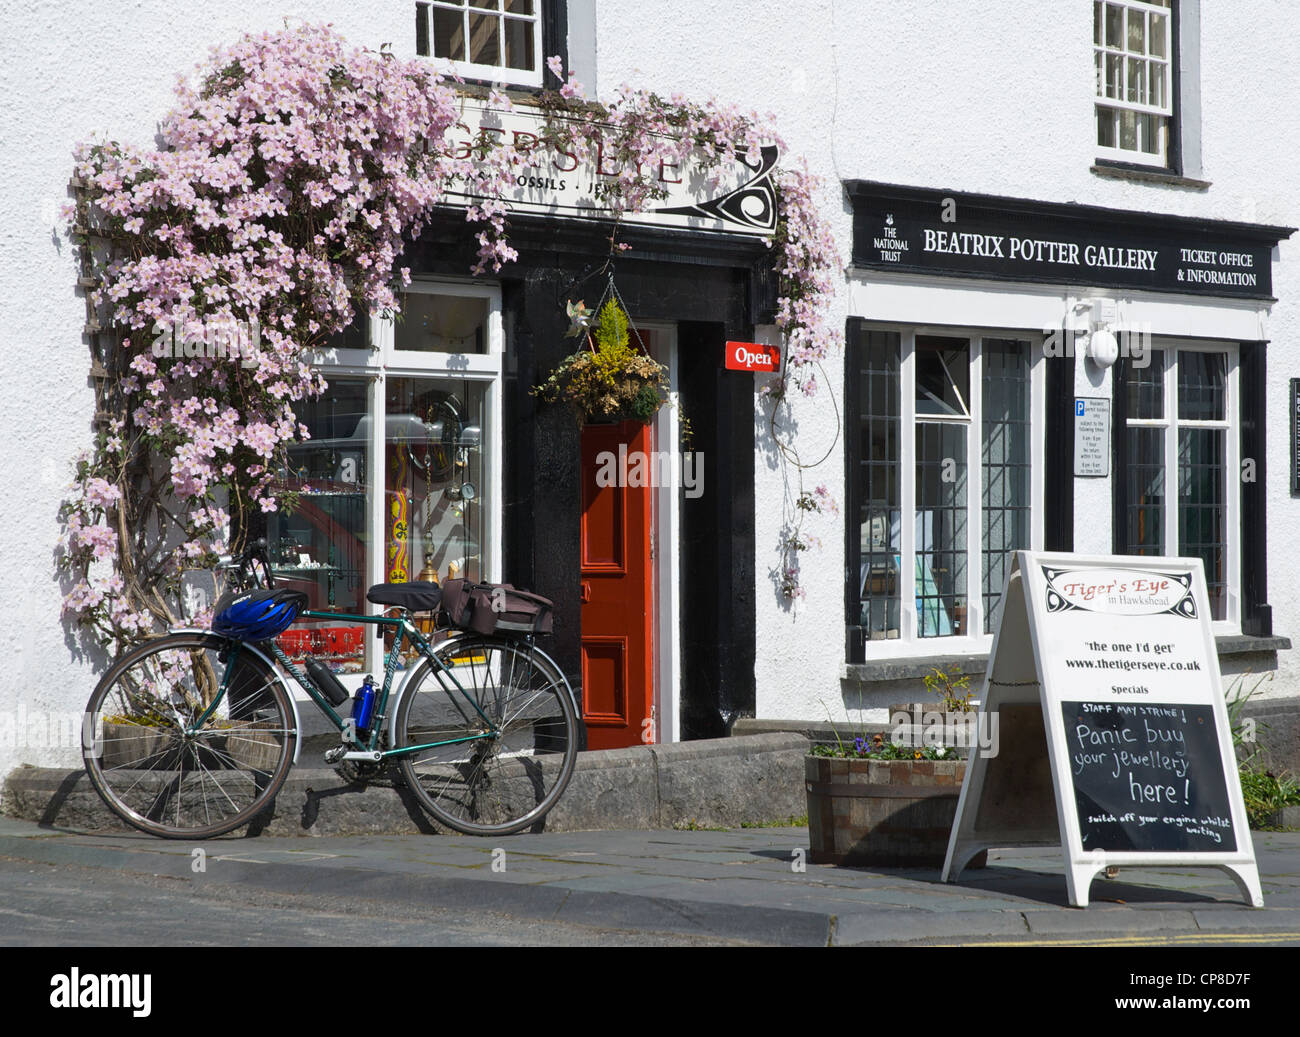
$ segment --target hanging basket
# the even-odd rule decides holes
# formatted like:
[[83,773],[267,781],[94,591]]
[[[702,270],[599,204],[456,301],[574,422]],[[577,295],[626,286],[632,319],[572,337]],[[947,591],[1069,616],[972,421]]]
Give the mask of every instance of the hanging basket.
[[668,399],[667,370],[648,354],[639,334],[633,329],[612,277],[594,313],[594,328],[591,313],[580,303],[568,307],[573,326],[570,333],[583,339],[583,347],[565,358],[542,384],[533,390],[533,394],[548,402],[563,403],[570,407],[584,424],[607,423],[636,420],[648,425]]

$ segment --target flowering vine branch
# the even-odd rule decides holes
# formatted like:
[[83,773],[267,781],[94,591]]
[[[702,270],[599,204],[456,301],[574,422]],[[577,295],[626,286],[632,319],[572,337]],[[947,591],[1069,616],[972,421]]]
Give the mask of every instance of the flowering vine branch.
[[[209,568],[217,553],[237,548],[259,514],[281,508],[274,485],[289,444],[308,435],[294,408],[325,389],[312,353],[361,316],[398,309],[397,292],[411,277],[400,256],[455,185],[473,177],[481,197],[464,210],[479,227],[477,272],[497,271],[517,257],[507,240],[505,193],[529,155],[486,135],[473,149],[452,149],[444,135],[461,119],[457,90],[427,62],[351,48],[327,26],[251,36],[214,52],[193,83],[181,83],[154,150],[105,142],[77,149],[74,184],[78,199],[67,216],[81,249],[83,282],[104,332],[96,347],[97,438],[78,466],[74,490],[64,507],[65,610],[104,644],[119,651],[184,618],[179,602],[184,572]],[[602,198],[616,215],[651,207],[664,190],[646,171],[689,160],[717,183],[724,167],[775,138],[752,114],[624,88],[605,104],[589,101],[572,75],[543,99],[544,139],[586,160],[597,141],[619,169]],[[817,390],[812,368],[837,342],[821,318],[836,262],[829,233],[816,215],[812,178],[801,168],[779,174],[780,229],[771,243],[781,286],[777,317],[790,357],[786,376],[808,395]],[[799,464],[790,444],[779,441],[774,413],[772,429],[783,456]],[[491,103],[510,107],[495,91]]]

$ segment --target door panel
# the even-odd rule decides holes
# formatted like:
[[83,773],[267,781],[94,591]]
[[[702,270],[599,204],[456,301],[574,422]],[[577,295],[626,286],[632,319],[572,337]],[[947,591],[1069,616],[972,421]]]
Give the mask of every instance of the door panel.
[[640,452],[648,456],[652,448],[652,430],[636,421],[616,425],[587,426],[582,430],[583,510],[581,529],[582,630],[581,651],[583,717],[588,727],[588,747],[593,750],[641,745],[645,719],[650,717],[653,698],[652,592],[650,539],[654,490],[648,486],[626,486],[627,457]]

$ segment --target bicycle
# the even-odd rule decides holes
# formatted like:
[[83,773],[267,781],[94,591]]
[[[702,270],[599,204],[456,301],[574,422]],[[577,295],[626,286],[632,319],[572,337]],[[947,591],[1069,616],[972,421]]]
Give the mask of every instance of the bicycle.
[[[533,636],[460,634],[435,646],[410,619],[431,602],[426,585],[381,584],[369,590],[368,599],[390,610],[378,617],[302,611],[296,619],[344,621],[392,632],[382,688],[375,690],[373,718],[364,726],[337,711],[347,699],[341,685],[327,690],[292,661],[274,639],[255,644],[201,629],[177,629],[128,653],[108,670],[89,700],[83,730],[83,758],[90,781],[109,808],[131,826],[162,838],[214,838],[250,823],[266,812],[299,756],[300,715],[283,675],[292,677],[340,734],[340,744],[325,753],[326,763],[376,772],[395,762],[422,809],[444,826],[471,835],[515,833],[538,823],[559,799],[572,776],[579,744],[579,720],[570,684],[553,660],[533,644]],[[222,560],[236,587],[271,588],[274,580],[262,540],[235,558]],[[394,678],[407,641],[417,650],[393,696]]]

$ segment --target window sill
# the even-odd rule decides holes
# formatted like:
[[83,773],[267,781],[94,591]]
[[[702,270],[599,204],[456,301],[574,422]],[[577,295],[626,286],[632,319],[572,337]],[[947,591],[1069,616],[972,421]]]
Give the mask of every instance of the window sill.
[[1275,653],[1292,649],[1291,639],[1284,637],[1261,637],[1237,635],[1216,636],[1216,643],[1220,657],[1231,655],[1258,653]]
[[1208,190],[1211,186],[1211,182],[1187,177],[1156,168],[1146,169],[1137,166],[1113,165],[1098,159],[1089,169],[1093,174],[1105,178],[1138,182],[1153,183],[1202,191]]
[[[964,674],[981,675],[987,670],[988,654],[971,654],[883,660],[845,665],[842,672],[842,679],[857,683],[873,683],[891,681],[921,679],[935,667],[946,669],[955,664]],[[1215,637],[1217,652],[1220,657],[1248,654],[1271,654],[1292,649],[1291,639],[1283,637],[1258,637],[1231,635]]]

